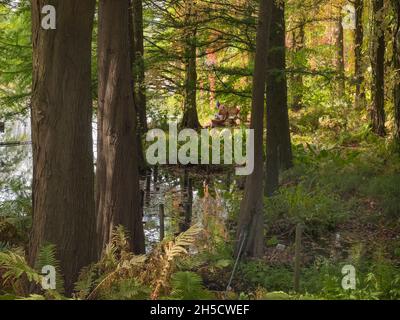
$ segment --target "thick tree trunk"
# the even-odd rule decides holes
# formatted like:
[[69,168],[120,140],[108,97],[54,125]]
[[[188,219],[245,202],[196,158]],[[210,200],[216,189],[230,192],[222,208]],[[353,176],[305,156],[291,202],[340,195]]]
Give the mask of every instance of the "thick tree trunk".
[[98,133],[97,195],[97,225],[100,249],[104,249],[114,228],[119,225],[123,225],[129,234],[131,248],[134,253],[144,253],[144,236],[140,204],[137,156],[137,138],[136,115],[131,84],[132,78],[130,59],[129,18],[129,0],[100,0],[99,5],[98,55],[99,79]]
[[384,90],[385,83],[384,76],[385,42],[382,17],[383,4],[383,0],[372,0],[373,22],[373,37],[371,57],[372,75],[372,95],[371,118],[371,126],[374,133],[381,136],[385,136],[386,132],[385,127]]
[[278,187],[279,173],[280,168],[284,170],[292,167],[292,154],[288,112],[287,93],[285,31],[285,17],[284,4],[273,3],[270,39],[270,50],[268,56],[267,93],[267,109],[266,116],[267,132],[266,143],[267,147],[266,168],[266,178],[265,191],[266,195],[270,195],[274,193]]
[[355,60],[355,81],[356,85],[355,104],[355,108],[359,110],[364,109],[366,105],[366,101],[365,92],[363,84],[364,80],[364,68],[363,57],[362,53],[364,33],[363,28],[363,10],[364,6],[363,1],[365,0],[355,0],[354,4],[355,8],[355,38],[354,50]]
[[184,98],[184,112],[181,126],[185,128],[191,128],[196,129],[201,127],[198,119],[196,95],[197,95],[197,57],[196,53],[197,47],[196,40],[197,42],[197,28],[195,20],[196,16],[195,3],[191,0],[185,4],[186,8],[186,16],[185,45],[185,51],[184,55],[185,69]]
[[344,48],[344,31],[342,23],[344,18],[340,15],[337,20],[336,25],[337,23],[336,45],[337,50],[336,59],[337,59],[336,64],[337,71],[338,91],[338,95],[341,99],[344,98],[345,90],[345,71]]
[[57,13],[57,21],[56,30],[45,30],[41,28],[42,8],[49,1],[35,0],[32,5],[33,73],[32,113],[33,171],[33,223],[30,244],[29,260],[32,265],[35,261],[39,248],[47,242],[55,244],[62,272],[65,278],[65,287],[67,294],[71,293],[75,281],[81,268],[95,260],[95,237],[93,145],[91,123],[92,117],[91,80],[91,43],[95,1],[62,0],[52,1]]
[[395,126],[394,138],[399,150],[400,150],[400,4],[399,0],[392,0],[395,16],[396,22],[394,31],[393,48],[393,58],[394,62],[393,64],[396,71],[397,76],[395,77],[396,81],[394,85],[394,110]]
[[238,255],[243,242],[243,254],[247,256],[254,257],[262,256],[264,249],[264,239],[263,235],[264,229],[263,202],[263,130],[265,90],[267,67],[267,58],[266,51],[268,53],[271,16],[271,12],[273,0],[261,0],[260,4],[259,19],[257,30],[256,51],[253,80],[252,103],[251,127],[254,131],[254,170],[252,174],[246,178],[246,183],[244,197],[241,203],[237,233],[237,243],[235,253]]
[[140,132],[143,133],[148,130],[147,124],[146,107],[146,94],[145,75],[144,52],[144,45],[143,22],[143,7],[142,0],[132,0],[133,35],[133,50],[134,54],[132,58],[134,63],[133,68],[135,84],[135,97],[134,95],[136,109],[138,114]]

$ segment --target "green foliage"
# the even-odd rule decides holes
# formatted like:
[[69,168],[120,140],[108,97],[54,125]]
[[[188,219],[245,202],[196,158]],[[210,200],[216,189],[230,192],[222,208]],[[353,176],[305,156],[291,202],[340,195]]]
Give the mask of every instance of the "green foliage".
[[[399,267],[382,258],[360,264],[356,268],[356,290],[344,290],[341,284],[343,276],[341,272],[342,268],[346,263],[336,263],[325,258],[321,258],[316,260],[314,264],[308,267],[302,268],[301,279],[301,287],[302,293],[298,294],[293,294],[293,270],[283,267],[271,267],[260,261],[253,261],[242,264],[240,268],[240,273],[251,286],[248,288],[251,290],[247,298],[253,297],[257,299],[263,299],[268,300],[272,299],[283,300],[293,299],[297,300],[322,299],[335,300],[339,299],[348,300],[358,300],[399,299],[400,289],[400,284]],[[282,289],[285,292],[275,292]]]
[[[19,249],[5,251],[0,253],[0,268],[4,270],[4,273],[0,274],[6,286],[12,287],[14,295],[10,295],[7,293],[3,298],[16,299],[52,299],[66,299],[61,295],[64,291],[63,284],[63,279],[60,271],[59,262],[56,258],[56,247],[50,243],[41,247],[38,253],[37,259],[35,264],[35,268],[32,268],[27,262],[24,256],[24,252]],[[43,277],[41,273],[42,266],[50,265],[56,268],[56,290],[47,290],[44,292],[44,296],[38,295],[32,295],[27,298],[18,297],[26,293],[22,289],[25,280],[35,284],[39,287],[41,285]]]
[[192,272],[178,272],[173,274],[171,278],[171,283],[172,287],[171,296],[173,299],[186,300],[202,300],[211,299],[212,295],[210,291],[205,290],[203,286],[201,277],[197,274]]
[[23,275],[25,275],[29,281],[33,282],[37,284],[41,283],[42,276],[34,269],[30,267],[24,257],[23,252],[19,251],[14,252],[12,251],[4,252],[0,252],[0,267],[6,271],[2,275],[4,282],[15,282],[16,280],[20,280]]
[[129,279],[121,279],[113,283],[106,295],[106,298],[110,300],[141,300],[148,299],[151,291],[148,287],[141,283],[135,278]]
[[361,189],[364,194],[368,196],[376,199],[379,201],[382,212],[389,218],[400,218],[400,175],[398,174],[396,175],[387,175],[375,177],[369,181],[369,183],[361,186]]
[[269,291],[278,291],[280,290],[288,292],[292,290],[293,276],[293,272],[288,268],[284,266],[280,267],[272,267],[268,265],[261,261],[249,261],[240,265],[238,278],[243,280],[254,290],[259,287],[263,287]]
[[296,186],[281,189],[274,197],[266,199],[266,221],[276,221],[279,219],[283,219],[288,223],[294,224],[301,223],[305,225],[306,229],[317,235],[333,229],[341,222],[349,216],[342,202],[335,195],[327,195],[325,192],[317,190],[308,190],[301,184]]
[[64,292],[64,282],[61,270],[60,264],[56,257],[56,246],[53,244],[45,244],[40,248],[35,264],[35,270],[41,271],[44,266],[53,266],[56,271],[56,291],[61,294]]

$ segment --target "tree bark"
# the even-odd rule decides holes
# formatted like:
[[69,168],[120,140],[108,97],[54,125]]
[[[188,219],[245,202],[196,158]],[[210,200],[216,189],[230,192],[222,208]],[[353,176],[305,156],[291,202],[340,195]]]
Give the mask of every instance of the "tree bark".
[[260,4],[259,19],[257,30],[256,49],[254,72],[253,79],[252,103],[251,127],[254,131],[254,170],[252,174],[247,177],[244,195],[241,205],[238,224],[237,235],[237,243],[235,253],[238,256],[243,242],[244,244],[243,254],[250,257],[259,257],[263,255],[264,249],[264,239],[263,235],[264,229],[263,204],[263,133],[264,105],[267,63],[267,55],[269,44],[270,25],[273,0],[261,0]]
[[400,150],[400,4],[399,0],[392,0],[392,2],[395,14],[395,24],[393,44],[393,63],[395,71],[397,75],[395,78],[394,91],[394,112],[395,124],[394,128],[395,132],[394,133],[394,138],[399,150]]
[[130,53],[129,24],[129,0],[100,0],[99,5],[98,58],[99,75],[98,138],[97,193],[97,229],[99,237],[99,247],[101,251],[109,241],[113,230],[116,226],[121,225],[128,231],[130,238],[130,245],[133,252],[137,254],[144,253],[144,236],[142,220],[140,209],[139,183],[137,157],[137,132],[136,115],[131,84],[132,80]]
[[364,109],[366,105],[366,101],[365,92],[363,84],[364,80],[364,67],[362,51],[364,38],[363,21],[362,22],[363,16],[364,0],[354,0],[355,12],[355,44],[354,48],[355,62],[355,81],[356,85],[355,104],[355,108],[359,110]]
[[140,132],[143,133],[147,132],[148,128],[147,124],[146,107],[146,95],[145,74],[144,51],[143,17],[143,7],[142,0],[132,0],[133,35],[133,69],[135,85],[135,104],[138,115]]
[[286,60],[285,31],[285,17],[284,4],[274,3],[272,10],[272,16],[270,38],[270,50],[268,56],[266,115],[267,132],[266,143],[267,147],[266,166],[266,178],[265,191],[266,195],[271,195],[277,190],[279,182],[279,169],[287,170],[292,166],[292,154],[288,110],[287,95]]
[[386,136],[385,123],[384,94],[384,88],[385,84],[384,77],[385,39],[384,36],[384,32],[382,24],[383,14],[382,16],[383,4],[383,0],[372,0],[373,22],[373,27],[372,50],[371,55],[372,77],[372,95],[371,118],[371,126],[374,133],[380,136]]
[[130,50],[130,55],[132,75],[132,82],[131,86],[133,91],[134,105],[137,118],[137,126],[138,130],[136,130],[137,144],[137,157],[139,172],[140,175],[144,176],[148,170],[143,148],[142,136],[148,129],[146,111],[146,93],[145,80],[144,57],[143,32],[142,5],[142,1],[134,0],[129,0],[129,26]]
[[[303,76],[300,72],[295,71],[295,72],[291,78],[292,90],[292,104],[291,106],[293,110],[298,111],[303,108],[303,101],[302,103],[304,87]],[[296,30],[292,32],[292,50],[297,53],[304,49],[305,43],[305,35],[304,22],[300,22],[297,32]],[[303,68],[303,66],[294,65],[295,67],[299,67]]]
[[49,1],[35,0],[32,4],[33,74],[32,111],[31,115],[32,127],[33,161],[33,223],[30,243],[29,262],[34,265],[40,247],[47,242],[55,244],[67,294],[71,294],[75,282],[81,268],[92,262],[95,258],[94,174],[92,131],[91,127],[92,115],[91,83],[91,46],[95,1],[62,0],[52,1],[57,13],[56,30],[45,30],[41,27],[42,7]]
[[337,19],[337,27],[336,44],[337,52],[336,56],[337,56],[336,66],[337,70],[338,90],[338,94],[341,99],[345,98],[344,97],[345,91],[345,71],[344,48],[344,31],[342,23],[343,22],[343,18],[341,14],[341,12],[339,16]]

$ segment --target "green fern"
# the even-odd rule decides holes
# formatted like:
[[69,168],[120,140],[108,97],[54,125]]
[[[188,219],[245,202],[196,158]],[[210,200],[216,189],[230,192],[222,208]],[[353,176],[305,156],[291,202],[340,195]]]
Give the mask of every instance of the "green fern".
[[108,292],[103,297],[107,299],[116,300],[141,300],[148,299],[150,294],[150,289],[142,284],[135,278],[129,279],[122,279],[114,283]]
[[77,282],[75,283],[74,290],[76,292],[76,296],[80,299],[83,299],[89,295],[95,285],[96,277],[96,266],[97,265],[93,264],[83,268],[81,271]]
[[40,272],[44,266],[49,265],[54,267],[56,271],[56,291],[60,293],[64,293],[64,281],[61,272],[60,264],[56,257],[56,245],[48,243],[40,247],[37,258],[35,264],[35,269]]
[[172,298],[176,299],[185,300],[204,300],[212,298],[212,293],[205,289],[203,285],[202,278],[198,274],[191,272],[181,272],[174,273],[171,278],[172,290]]
[[9,243],[7,242],[0,241],[0,252],[4,252],[9,251],[11,247]]
[[103,252],[100,261],[82,270],[78,280],[75,285],[76,296],[81,299],[86,299],[90,300],[99,297],[104,297],[111,298],[106,293],[111,290],[114,284],[124,280],[131,279],[138,275],[143,268],[146,258],[144,255],[136,256],[129,250],[129,238],[126,231],[122,226],[118,226],[114,230],[110,241]]
[[24,274],[29,281],[37,284],[41,284],[42,277],[36,270],[30,267],[21,251],[9,251],[7,252],[0,252],[0,265],[5,271],[2,276],[4,283],[8,282],[12,283],[20,279]]

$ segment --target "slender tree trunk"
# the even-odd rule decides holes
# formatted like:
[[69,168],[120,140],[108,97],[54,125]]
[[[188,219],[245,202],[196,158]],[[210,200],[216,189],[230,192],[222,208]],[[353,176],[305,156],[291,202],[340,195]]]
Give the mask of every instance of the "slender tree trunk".
[[137,156],[136,116],[131,85],[132,77],[130,60],[129,17],[129,0],[100,0],[99,5],[98,55],[99,77],[98,136],[97,194],[97,226],[100,249],[103,249],[110,239],[111,233],[116,226],[123,225],[129,234],[131,248],[134,253],[144,253],[144,236],[140,204]]
[[384,30],[382,24],[382,20],[383,0],[372,0],[373,20],[373,34],[371,58],[372,72],[372,95],[371,118],[371,126],[374,133],[381,136],[385,136],[386,132],[385,127],[384,90],[385,83],[384,78],[384,69],[385,45]]
[[267,57],[266,52],[268,52],[271,17],[271,12],[273,0],[260,0],[259,20],[257,29],[256,50],[255,62],[253,80],[252,105],[251,127],[254,131],[254,170],[252,174],[246,178],[246,183],[244,197],[241,203],[237,233],[237,244],[235,252],[237,256],[242,245],[244,243],[243,254],[247,256],[254,257],[262,256],[264,249],[264,239],[263,235],[264,229],[263,204],[263,129],[265,89],[267,68]]
[[268,55],[267,94],[267,108],[266,116],[267,132],[266,143],[267,147],[266,168],[266,178],[265,191],[266,195],[271,195],[277,190],[279,181],[279,168],[285,170],[292,167],[292,154],[288,112],[286,70],[285,24],[285,17],[284,4],[274,3],[272,10],[272,16],[270,38],[270,43],[271,49]]
[[[295,73],[291,76],[292,92],[292,106],[291,106],[293,110],[298,111],[303,108],[303,93],[304,89],[303,76],[299,71],[301,70],[295,70]],[[297,53],[304,49],[305,43],[305,27],[303,21],[299,26],[297,31],[292,31],[292,50]],[[294,67],[296,68],[303,68],[303,65],[299,65],[295,64]]]
[[400,150],[400,4],[399,0],[392,0],[393,7],[394,9],[396,22],[395,24],[393,44],[393,57],[394,63],[393,63],[395,71],[398,76],[395,77],[396,81],[394,85],[394,110],[395,126],[394,138],[399,150]]
[[197,66],[196,57],[197,43],[196,45],[197,37],[197,28],[195,20],[196,16],[195,3],[191,0],[185,4],[186,8],[186,24],[187,24],[185,32],[185,51],[184,55],[185,67],[184,102],[184,112],[181,126],[187,128],[191,128],[195,129],[200,128],[200,124],[198,118],[196,97],[197,93]]
[[344,98],[345,90],[345,71],[344,48],[344,31],[342,23],[343,22],[343,18],[341,14],[340,14],[337,20],[337,32],[336,39],[337,57],[336,66],[337,70],[338,90],[338,94],[340,98]]
[[366,104],[366,100],[364,88],[363,84],[364,80],[364,70],[363,57],[362,53],[364,33],[363,24],[363,16],[364,0],[355,0],[354,4],[355,8],[355,44],[354,48],[355,62],[355,81],[356,85],[355,104],[355,109],[361,110],[365,108]]
[[133,52],[134,54],[132,58],[134,63],[134,68],[133,68],[135,84],[135,103],[139,121],[139,127],[142,134],[148,130],[147,124],[146,107],[146,94],[145,75],[144,52],[144,45],[143,22],[143,7],[142,0],[132,0],[133,33]]
[[41,27],[42,7],[49,1],[35,0],[32,5],[33,73],[32,113],[33,171],[33,223],[30,241],[29,262],[34,265],[40,247],[47,242],[55,244],[61,269],[64,276],[66,293],[70,294],[81,268],[95,260],[95,235],[93,146],[91,125],[92,117],[91,81],[91,44],[95,1],[61,0],[52,2],[57,12],[57,30],[45,30]]
[[189,176],[189,174],[187,170],[185,170],[183,179],[182,188],[182,209],[179,226],[179,232],[181,233],[187,231],[190,227],[192,219],[192,211],[193,195],[193,191],[192,180]]
[[[216,88],[216,76],[214,70],[209,72],[208,77],[210,91],[209,92],[210,108],[211,110],[215,110],[216,104],[216,92],[215,94]],[[217,62],[217,53],[213,52],[213,48],[208,49],[207,58],[207,65],[212,66],[212,70],[213,69]]]

